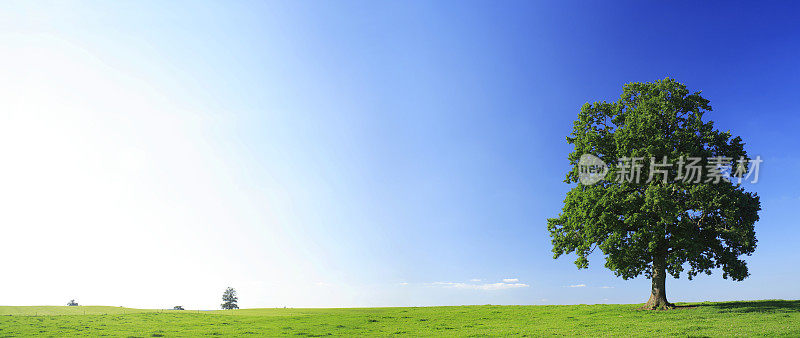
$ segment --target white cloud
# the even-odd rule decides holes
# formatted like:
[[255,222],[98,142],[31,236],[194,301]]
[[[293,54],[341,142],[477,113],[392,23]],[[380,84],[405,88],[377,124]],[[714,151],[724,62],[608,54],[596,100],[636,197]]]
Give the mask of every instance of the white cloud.
[[519,279],[515,278],[507,278],[502,280],[504,281],[502,282],[507,283],[514,283],[519,282]]
[[576,284],[574,285],[570,285],[567,287],[574,288],[581,288],[586,287],[586,284]]
[[611,286],[602,286],[599,288],[606,289],[612,289],[615,287]]
[[404,286],[410,284],[407,282],[401,282],[398,284]]
[[482,279],[472,278],[474,279],[470,279],[470,282],[480,282],[481,280]]
[[529,284],[519,283],[509,283],[503,282],[493,283],[475,284],[456,282],[434,282],[429,285],[450,288],[462,289],[479,290],[496,290],[518,288],[529,287]]

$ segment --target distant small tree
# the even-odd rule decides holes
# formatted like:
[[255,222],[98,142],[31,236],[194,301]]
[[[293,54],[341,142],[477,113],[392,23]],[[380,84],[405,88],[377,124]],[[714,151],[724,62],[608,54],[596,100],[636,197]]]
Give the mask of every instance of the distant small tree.
[[179,306],[175,306],[174,305],[173,310],[185,310],[182,306],[178,305]]
[[236,295],[236,291],[232,287],[228,287],[223,294],[222,298],[223,302],[221,305],[222,309],[228,310],[233,309],[237,309],[239,308],[237,304],[238,298]]
[[78,306],[79,304],[73,299],[71,300],[67,303],[67,306]]

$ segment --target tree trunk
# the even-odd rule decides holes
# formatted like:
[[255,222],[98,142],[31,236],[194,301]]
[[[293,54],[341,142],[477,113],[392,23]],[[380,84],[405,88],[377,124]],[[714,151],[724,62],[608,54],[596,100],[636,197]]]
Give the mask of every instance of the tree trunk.
[[652,274],[651,279],[652,284],[651,289],[651,295],[648,301],[644,306],[643,309],[649,310],[664,309],[670,309],[674,308],[674,305],[668,302],[666,296],[665,282],[666,280],[666,264],[664,255],[659,257],[654,257]]

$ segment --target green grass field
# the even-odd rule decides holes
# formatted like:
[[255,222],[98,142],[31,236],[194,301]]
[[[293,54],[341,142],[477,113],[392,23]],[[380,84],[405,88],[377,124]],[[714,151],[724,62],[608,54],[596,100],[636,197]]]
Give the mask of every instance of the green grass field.
[[713,303],[678,303],[684,307],[666,311],[639,311],[636,305],[515,306],[469,306],[435,307],[321,309],[251,309],[224,311],[199,311],[147,310],[99,306],[68,307],[64,306],[0,307],[0,337],[41,335],[50,336],[78,335],[140,337],[166,337],[220,335],[229,336],[260,335],[264,336],[291,335],[314,336],[339,335],[401,335],[424,336],[454,335],[463,336],[590,335],[655,335],[708,336],[731,335],[773,335],[800,336],[800,301],[777,301],[762,301]]

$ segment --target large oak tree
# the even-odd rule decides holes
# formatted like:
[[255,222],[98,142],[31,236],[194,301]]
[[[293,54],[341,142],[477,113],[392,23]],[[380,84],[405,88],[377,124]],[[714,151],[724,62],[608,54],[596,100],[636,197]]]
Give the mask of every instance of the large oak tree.
[[[687,176],[676,163],[691,157],[703,159],[698,165],[712,168],[716,165],[709,158],[724,157],[731,168],[740,168],[740,159],[748,159],[742,139],[715,129],[713,122],[703,120],[704,113],[712,110],[708,102],[699,92],[690,93],[683,84],[669,78],[651,83],[632,83],[625,85],[620,99],[615,102],[586,103],[581,109],[567,142],[574,145],[574,151],[567,156],[573,168],[567,173],[565,183],[577,184],[567,193],[562,211],[557,218],[547,219],[555,257],[575,252],[577,268],[588,268],[588,256],[598,247],[606,256],[605,266],[623,279],[630,279],[643,274],[652,280],[651,294],[645,309],[673,308],[667,300],[665,286],[667,273],[678,279],[685,270],[689,279],[700,273],[711,274],[712,270],[721,269],[723,278],[739,281],[749,276],[746,264],[739,256],[752,254],[756,246],[754,226],[760,209],[759,197],[754,193],[745,191],[737,180],[715,180],[702,177],[701,181],[681,179],[680,175]],[[580,184],[578,163],[583,154],[594,154],[610,166],[607,178],[593,185]],[[640,181],[615,179],[625,168],[617,164],[623,159],[636,157],[644,158]],[[665,181],[660,174],[648,182],[651,157],[660,162],[665,158],[671,164]]]

